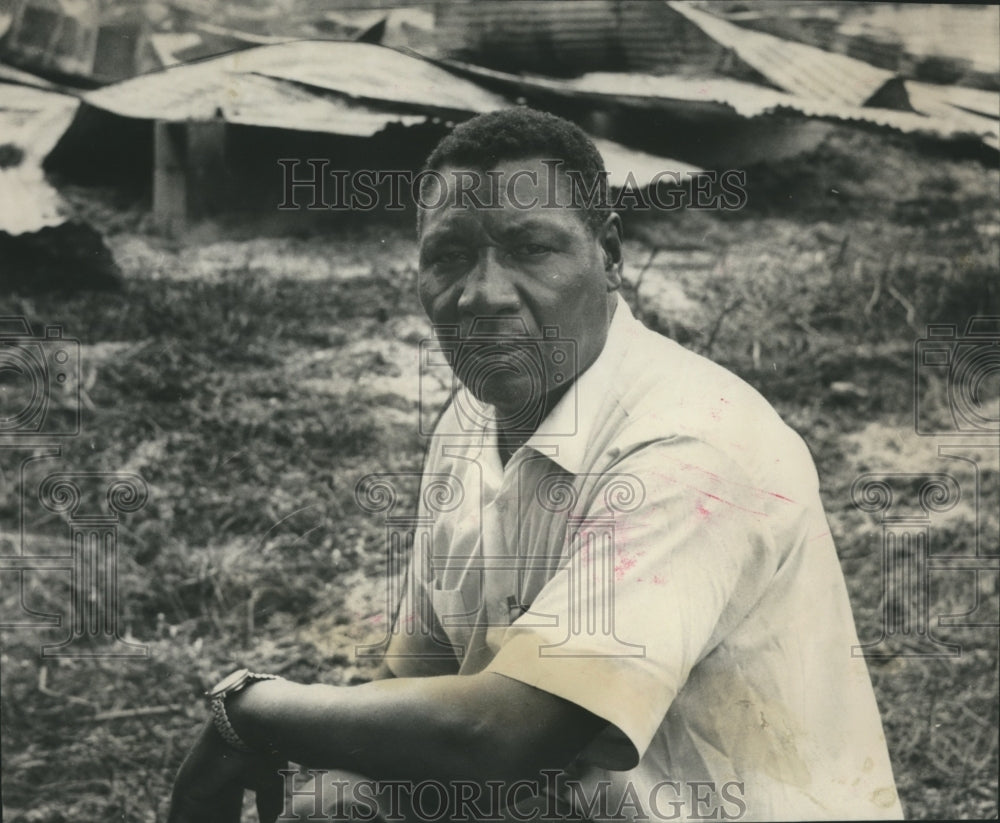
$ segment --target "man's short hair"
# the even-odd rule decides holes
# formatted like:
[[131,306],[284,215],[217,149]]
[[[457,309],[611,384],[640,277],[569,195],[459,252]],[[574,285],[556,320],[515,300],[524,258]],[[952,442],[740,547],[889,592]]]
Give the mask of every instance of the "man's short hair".
[[[607,173],[603,159],[593,142],[576,124],[555,115],[525,107],[518,107],[479,115],[459,125],[437,145],[426,161],[424,170],[439,172],[447,166],[486,172],[502,162],[538,158],[559,163],[558,169],[575,177],[572,189],[574,206],[582,209],[586,225],[596,234],[610,211],[607,193]],[[422,224],[422,211],[418,210],[418,234]]]

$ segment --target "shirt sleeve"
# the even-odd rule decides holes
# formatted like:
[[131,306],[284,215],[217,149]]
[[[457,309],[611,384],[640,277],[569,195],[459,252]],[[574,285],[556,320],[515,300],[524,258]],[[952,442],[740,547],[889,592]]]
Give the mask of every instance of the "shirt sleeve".
[[609,722],[610,728],[585,755],[604,768],[623,770],[636,766],[694,666],[715,648],[752,610],[776,572],[779,560],[768,522],[767,493],[754,488],[742,469],[715,448],[693,438],[680,437],[643,446],[600,475],[574,477],[579,507],[569,518],[560,568],[535,597],[528,612],[512,624],[488,669],[567,699]]
[[404,577],[402,593],[384,657],[385,662],[396,677],[414,677],[456,674],[459,669],[458,656],[439,623],[432,604],[427,583],[420,574],[424,550],[418,547],[414,551],[410,565]]

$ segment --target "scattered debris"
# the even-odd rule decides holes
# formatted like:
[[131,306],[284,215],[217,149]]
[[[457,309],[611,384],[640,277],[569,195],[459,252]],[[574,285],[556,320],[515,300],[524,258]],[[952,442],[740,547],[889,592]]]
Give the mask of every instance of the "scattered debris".
[[743,80],[755,79],[757,73],[666,3],[619,0],[547,0],[541,3],[530,0],[480,0],[435,4],[435,24],[439,56],[506,71],[521,71],[566,77],[589,71],[644,72],[708,75],[722,69]]
[[61,224],[65,219],[65,207],[56,190],[49,185],[42,169],[42,162],[64,132],[76,112],[78,101],[70,96],[27,86],[0,83],[0,167],[0,232],[14,236]]
[[756,0],[752,3],[713,2],[710,7],[713,12],[743,26],[853,57],[908,77],[940,84],[961,84],[986,89],[1000,90],[1000,52],[997,47],[997,33],[1000,29],[1000,8],[992,4],[817,3],[788,0]]
[[301,41],[254,48],[192,64],[173,67],[86,94],[85,103],[123,116],[171,122],[219,119],[239,124],[273,126],[280,123],[281,128],[363,136],[372,134],[391,122],[417,122],[432,114],[470,114],[493,110],[507,104],[503,99],[424,60],[394,50],[366,43],[333,41]]
[[826,51],[812,46],[741,27],[694,7],[690,3],[674,0],[669,5],[725,48],[730,49],[777,88],[797,96],[821,102],[852,107],[865,106],[889,82],[895,77],[894,73],[844,55]]
[[[597,72],[570,79],[510,74],[452,60],[441,60],[439,64],[487,86],[544,107],[572,107],[588,116],[590,112],[603,110],[629,113],[627,132],[634,138],[643,134],[642,121],[634,118],[644,116],[648,130],[653,128],[650,115],[669,116],[690,138],[699,135],[707,140],[722,120],[732,123],[766,117],[789,116],[803,124],[809,120],[874,126],[888,130],[946,140],[966,139],[979,140],[995,150],[1000,142],[1000,122],[951,104],[950,87],[929,87],[905,83],[905,89],[916,88],[920,105],[927,113],[856,105],[795,94],[729,78],[698,78],[632,73]],[[777,135],[781,124],[772,118],[762,132],[763,137]],[[968,101],[978,107],[988,106],[987,92]],[[733,139],[722,141],[730,154],[734,151]],[[891,86],[884,84],[875,91]]]
[[602,138],[592,138],[603,159],[608,175],[608,186],[619,189],[627,186],[641,189],[646,187],[665,172],[672,174],[671,182],[675,185],[679,185],[694,173],[703,170],[699,167],[677,160],[654,155],[638,150],[629,148],[610,140]]
[[87,224],[73,220],[72,210],[46,178],[41,164],[67,128],[79,106],[75,97],[31,86],[0,83],[0,134],[4,135],[0,148],[0,290],[41,291],[52,289],[114,288],[120,285],[120,271],[99,233]]
[[155,57],[149,38],[153,28],[143,5],[129,2],[102,2],[98,0],[13,0],[10,27],[0,44],[0,58],[30,71],[70,80],[78,84],[97,85],[121,80],[156,67]]

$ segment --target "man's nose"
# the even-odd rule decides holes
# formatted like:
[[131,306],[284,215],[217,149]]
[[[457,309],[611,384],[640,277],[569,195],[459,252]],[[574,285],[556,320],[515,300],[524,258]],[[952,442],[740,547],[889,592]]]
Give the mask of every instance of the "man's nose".
[[512,273],[505,263],[499,250],[492,246],[487,246],[483,250],[475,265],[466,278],[463,289],[458,301],[458,310],[476,316],[508,313],[520,309],[520,301],[511,277]]

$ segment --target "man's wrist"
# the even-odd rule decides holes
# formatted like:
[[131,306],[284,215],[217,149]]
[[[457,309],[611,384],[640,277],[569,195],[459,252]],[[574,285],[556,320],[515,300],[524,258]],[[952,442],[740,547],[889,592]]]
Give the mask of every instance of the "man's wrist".
[[239,692],[232,695],[226,702],[227,715],[230,725],[242,741],[256,752],[272,754],[277,753],[277,747],[263,721],[262,707],[273,706],[279,692],[284,692],[292,683],[282,679],[254,681]]
[[255,684],[273,682],[279,679],[276,675],[253,673],[246,669],[234,671],[206,693],[214,727],[219,737],[232,749],[245,753],[274,753],[274,747],[264,744],[259,740],[247,738],[246,731],[242,734],[233,726],[230,714],[237,699]]

